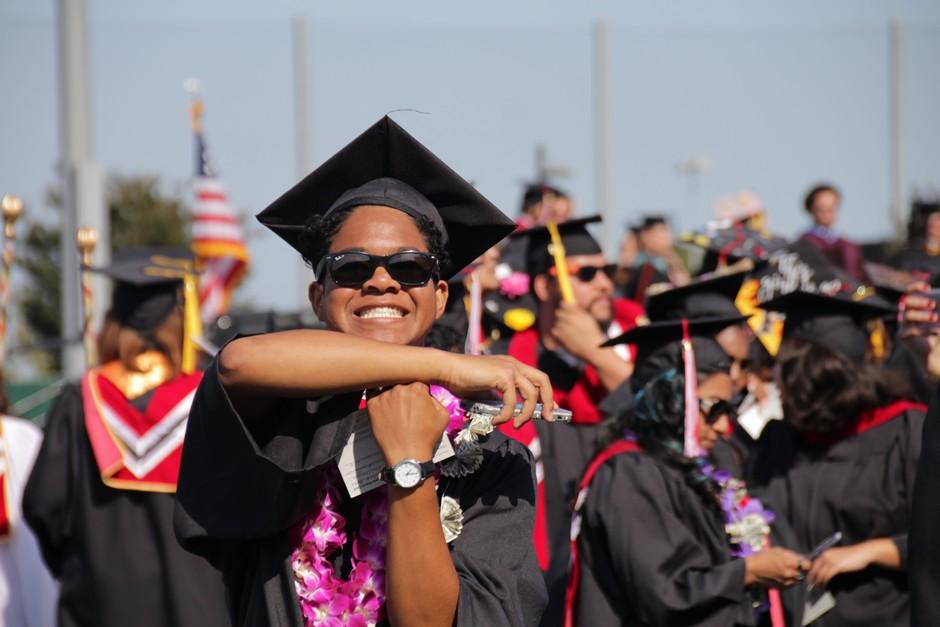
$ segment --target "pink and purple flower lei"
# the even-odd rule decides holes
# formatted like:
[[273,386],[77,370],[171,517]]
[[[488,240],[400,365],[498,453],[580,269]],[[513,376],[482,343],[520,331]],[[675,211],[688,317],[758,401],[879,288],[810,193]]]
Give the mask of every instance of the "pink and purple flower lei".
[[[376,625],[384,617],[385,601],[385,582],[388,512],[387,489],[383,487],[361,495],[362,503],[359,532],[353,536],[350,577],[345,580],[336,574],[330,558],[347,544],[348,536],[345,530],[346,521],[339,512],[342,502],[342,482],[334,467],[321,473],[313,510],[299,527],[299,536],[291,557],[292,569],[305,627],[367,627]],[[446,431],[452,440],[462,427],[465,416],[457,398],[444,388],[431,385],[431,395],[449,411],[451,418]]]

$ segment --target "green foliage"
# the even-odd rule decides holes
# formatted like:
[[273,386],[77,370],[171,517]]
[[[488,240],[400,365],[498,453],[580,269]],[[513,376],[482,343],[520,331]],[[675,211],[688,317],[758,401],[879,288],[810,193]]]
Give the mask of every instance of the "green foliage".
[[[12,300],[17,303],[26,327],[27,341],[36,347],[33,361],[41,372],[55,372],[61,368],[58,346],[60,335],[60,228],[32,221],[27,227],[22,241],[18,247],[17,263],[28,278],[26,286],[15,293]],[[108,182],[106,194],[111,230],[110,236],[112,251],[131,246],[190,246],[189,210],[181,198],[174,195],[164,195],[160,190],[159,179],[155,177],[113,177]],[[59,212],[63,204],[61,192],[53,188],[47,192],[47,203]]]

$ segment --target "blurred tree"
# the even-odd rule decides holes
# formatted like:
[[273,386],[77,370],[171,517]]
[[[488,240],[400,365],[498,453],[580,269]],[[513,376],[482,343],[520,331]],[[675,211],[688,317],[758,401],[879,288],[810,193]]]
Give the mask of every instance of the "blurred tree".
[[[33,355],[33,363],[43,373],[58,372],[61,368],[59,351],[60,327],[60,227],[34,222],[28,226],[18,250],[17,263],[27,276],[27,284],[13,295],[25,324],[19,339],[37,348]],[[190,211],[180,196],[162,194],[158,177],[113,177],[108,180],[106,195],[111,231],[110,236],[112,251],[131,246],[190,246]],[[51,187],[47,193],[47,205],[61,212],[63,201],[60,190]],[[95,295],[102,299],[106,295]]]

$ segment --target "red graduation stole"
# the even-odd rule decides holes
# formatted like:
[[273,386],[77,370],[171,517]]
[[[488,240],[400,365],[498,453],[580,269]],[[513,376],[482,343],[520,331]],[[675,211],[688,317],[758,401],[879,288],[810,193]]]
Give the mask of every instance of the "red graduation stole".
[[577,496],[573,508],[573,516],[571,525],[570,542],[571,560],[569,566],[569,575],[566,587],[564,610],[564,627],[575,627],[574,615],[580,581],[580,569],[578,545],[581,521],[581,509],[585,502],[590,484],[600,467],[611,458],[619,454],[640,452],[642,450],[636,442],[624,439],[615,441],[602,450],[589,464],[580,481]]
[[11,487],[8,483],[7,475],[10,471],[8,467],[10,461],[7,452],[8,445],[4,438],[3,432],[2,417],[0,417],[0,540],[6,539],[10,535],[11,527],[11,509],[9,505],[9,498]]
[[191,403],[202,376],[201,372],[181,375],[157,387],[144,411],[139,411],[114,384],[103,375],[100,369],[92,369],[82,379],[82,391],[85,426],[103,482],[111,488],[152,492],[175,493],[176,489],[182,449]]

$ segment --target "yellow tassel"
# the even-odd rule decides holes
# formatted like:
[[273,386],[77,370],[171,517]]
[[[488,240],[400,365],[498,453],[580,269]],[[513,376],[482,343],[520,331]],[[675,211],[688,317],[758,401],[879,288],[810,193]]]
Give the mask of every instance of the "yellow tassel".
[[202,336],[202,327],[200,314],[196,276],[190,272],[186,272],[183,277],[184,315],[182,359],[181,369],[184,374],[190,374],[196,370],[198,350],[196,339]]
[[551,240],[551,253],[554,259],[559,287],[562,294],[563,301],[567,303],[573,303],[575,301],[568,269],[565,251],[557,224],[550,222],[546,225],[549,232]]

